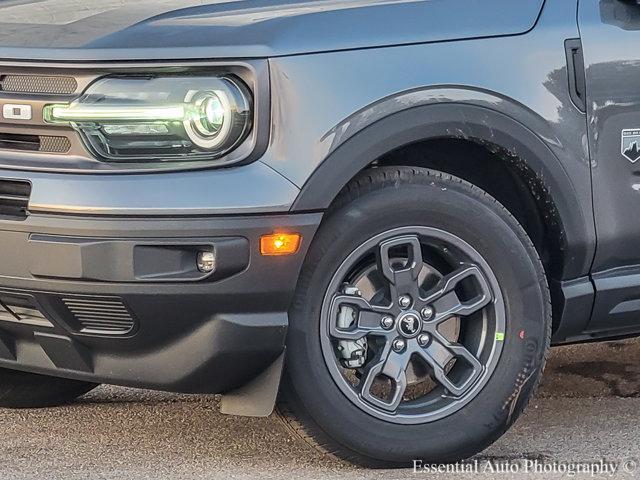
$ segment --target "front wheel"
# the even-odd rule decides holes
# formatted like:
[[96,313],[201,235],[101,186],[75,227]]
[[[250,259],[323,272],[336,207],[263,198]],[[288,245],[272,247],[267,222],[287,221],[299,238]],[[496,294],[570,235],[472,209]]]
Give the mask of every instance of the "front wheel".
[[448,462],[468,457],[487,447],[515,421],[538,383],[548,349],[551,323],[549,295],[543,268],[532,243],[515,219],[492,197],[468,183],[446,174],[415,168],[382,168],[368,171],[344,192],[333,207],[313,242],[302,273],[290,315],[286,370],[279,410],[286,423],[314,445],[347,460],[370,466],[408,463],[413,460]]

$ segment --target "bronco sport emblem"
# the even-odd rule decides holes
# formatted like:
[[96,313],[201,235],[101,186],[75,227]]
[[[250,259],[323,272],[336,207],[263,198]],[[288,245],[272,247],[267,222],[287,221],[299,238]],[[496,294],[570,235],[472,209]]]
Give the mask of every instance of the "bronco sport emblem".
[[634,163],[640,159],[640,128],[638,129],[626,129],[622,130],[621,137],[621,154],[631,162]]

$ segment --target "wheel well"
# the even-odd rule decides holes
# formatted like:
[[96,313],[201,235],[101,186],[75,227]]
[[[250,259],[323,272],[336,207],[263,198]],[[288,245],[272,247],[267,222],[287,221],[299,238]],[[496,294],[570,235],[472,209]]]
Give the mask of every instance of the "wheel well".
[[369,168],[380,166],[414,166],[430,168],[457,176],[481,188],[502,203],[518,221],[529,235],[541,258],[548,276],[553,277],[562,270],[564,243],[563,229],[554,203],[539,175],[532,171],[525,162],[497,145],[485,141],[455,138],[437,138],[414,143],[400,148],[384,155],[372,163]]

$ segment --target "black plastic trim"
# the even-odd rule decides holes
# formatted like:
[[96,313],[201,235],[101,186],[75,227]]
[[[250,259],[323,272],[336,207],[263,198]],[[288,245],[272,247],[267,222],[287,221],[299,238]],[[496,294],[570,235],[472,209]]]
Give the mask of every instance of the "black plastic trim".
[[594,273],[592,277],[596,292],[595,302],[592,317],[587,329],[587,333],[594,337],[626,334],[629,330],[640,331],[640,265],[617,268],[602,272]]
[[582,112],[586,112],[586,82],[581,40],[579,38],[575,39],[569,39],[565,41],[565,49],[567,60],[567,70],[569,86],[569,93],[572,100],[576,107]]
[[[156,219],[119,218],[103,219],[59,217],[34,215],[25,222],[0,220],[0,294],[28,296],[52,325],[35,325],[13,321],[0,322],[0,367],[89,381],[188,393],[220,393],[239,387],[258,375],[278,358],[283,351],[288,320],[287,313],[307,250],[322,218],[322,214]],[[130,245],[180,245],[181,240],[190,246],[194,239],[205,239],[229,258],[227,263],[221,258],[221,274],[190,281],[121,281],[131,269],[115,270],[116,278],[102,273],[115,271],[108,268],[110,263],[131,262]],[[27,245],[32,237],[40,238],[41,259],[56,256],[56,244],[67,237],[73,246],[82,237],[101,247],[79,253],[75,278],[66,278],[69,270],[62,269],[60,276],[49,270],[46,277],[33,275]],[[122,335],[85,329],[63,301],[70,298],[82,299],[99,306],[101,298],[122,306],[98,316],[108,322],[115,314],[121,321],[127,311],[136,327]],[[293,231],[302,234],[301,248],[295,255],[266,257],[259,253],[259,236],[275,231]],[[106,259],[101,258],[110,250],[115,253]],[[86,276],[84,265],[94,274]]]
[[350,180],[359,172],[387,153],[404,146],[427,139],[452,137],[452,131],[461,138],[473,140],[481,143],[497,145],[524,162],[539,178],[543,179],[557,211],[561,238],[564,242],[566,262],[558,266],[558,278],[570,279],[588,275],[595,249],[595,238],[587,223],[594,221],[583,214],[584,210],[570,178],[559,160],[548,147],[533,131],[510,117],[492,109],[468,104],[449,103],[416,107],[390,115],[358,132],[333,151],[323,162],[304,185],[291,210],[296,211],[312,211],[326,209]]
[[577,279],[562,282],[556,281],[549,282],[552,296],[554,327],[554,332],[552,338],[552,344],[572,343],[582,339],[591,317],[595,296],[593,283],[589,277],[582,277]]

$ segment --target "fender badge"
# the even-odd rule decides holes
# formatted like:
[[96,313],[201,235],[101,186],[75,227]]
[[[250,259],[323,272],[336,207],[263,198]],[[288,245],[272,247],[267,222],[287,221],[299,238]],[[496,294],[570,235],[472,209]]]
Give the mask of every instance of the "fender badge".
[[621,154],[632,163],[634,163],[640,159],[640,129],[623,129],[621,133]]

